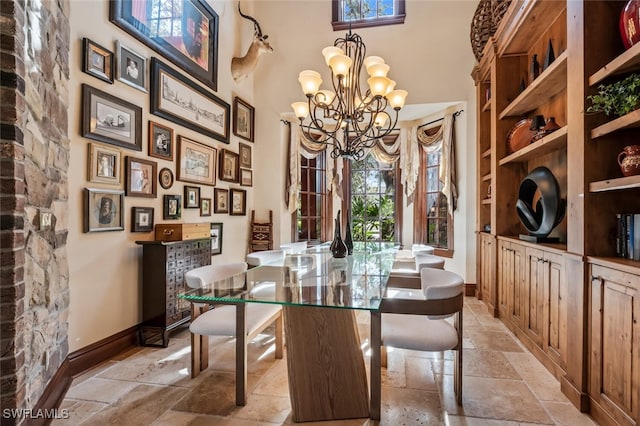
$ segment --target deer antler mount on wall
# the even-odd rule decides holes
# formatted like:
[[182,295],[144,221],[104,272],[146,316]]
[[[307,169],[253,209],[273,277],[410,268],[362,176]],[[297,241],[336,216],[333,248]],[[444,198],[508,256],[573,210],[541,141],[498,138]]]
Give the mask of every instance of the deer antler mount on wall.
[[268,53],[273,52],[273,49],[267,40],[268,35],[263,35],[258,21],[254,18],[248,15],[243,14],[240,7],[240,1],[238,7],[239,12],[242,17],[251,21],[254,25],[254,38],[246,54],[242,57],[236,57],[232,58],[231,67],[232,76],[235,82],[239,82],[248,76],[256,67],[259,56],[263,53],[268,52]]

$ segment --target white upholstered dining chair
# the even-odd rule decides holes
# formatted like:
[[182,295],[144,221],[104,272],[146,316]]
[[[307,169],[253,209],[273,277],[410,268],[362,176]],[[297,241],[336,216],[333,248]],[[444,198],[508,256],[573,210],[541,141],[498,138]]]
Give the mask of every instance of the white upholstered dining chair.
[[265,265],[282,266],[286,254],[285,250],[267,250],[263,251],[258,251],[250,253],[246,255],[246,261],[249,267],[253,267],[258,266]]
[[[191,334],[191,378],[197,377],[201,370],[208,368],[209,336],[238,336],[238,330],[236,322],[236,304],[225,304],[215,305],[212,309],[192,304],[192,316],[190,328]],[[261,303],[247,303],[246,307],[244,348],[241,356],[242,360],[236,358],[236,366],[240,362],[246,362],[246,345],[266,328],[275,322],[275,358],[282,358],[283,336],[282,310],[280,305]],[[214,282],[229,280],[226,286],[230,289],[242,289],[244,285],[244,274],[247,270],[247,262],[236,262],[222,265],[209,265],[193,269],[185,274],[185,280],[188,286],[195,289],[206,288]]]
[[[421,278],[421,291],[388,288],[380,309],[382,313],[381,338],[381,365],[386,366],[386,347],[390,347],[421,351],[440,352],[455,350],[454,367],[454,390],[458,404],[462,405],[462,315],[464,299],[464,279],[453,272],[431,268],[424,268],[420,270]],[[453,316],[453,324],[447,319]]]

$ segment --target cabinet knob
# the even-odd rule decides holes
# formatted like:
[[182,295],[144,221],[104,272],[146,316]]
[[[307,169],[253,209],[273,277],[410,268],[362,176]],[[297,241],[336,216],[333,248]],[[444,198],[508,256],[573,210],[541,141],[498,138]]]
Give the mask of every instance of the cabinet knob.
[[598,281],[602,282],[602,278],[599,276],[593,276],[592,274],[591,280],[592,282],[597,281]]

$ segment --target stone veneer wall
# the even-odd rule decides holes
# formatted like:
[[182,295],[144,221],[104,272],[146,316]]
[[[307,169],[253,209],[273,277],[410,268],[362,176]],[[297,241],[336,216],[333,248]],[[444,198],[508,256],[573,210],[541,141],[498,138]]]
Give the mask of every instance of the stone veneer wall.
[[[0,5],[0,322],[0,408],[34,408],[48,384],[68,354],[67,320],[69,303],[68,266],[66,255],[69,151],[68,121],[67,116],[68,98],[70,38],[68,0],[1,0]],[[44,212],[53,213],[49,229],[39,229],[40,215]],[[15,419],[12,423],[22,423],[24,419]]]

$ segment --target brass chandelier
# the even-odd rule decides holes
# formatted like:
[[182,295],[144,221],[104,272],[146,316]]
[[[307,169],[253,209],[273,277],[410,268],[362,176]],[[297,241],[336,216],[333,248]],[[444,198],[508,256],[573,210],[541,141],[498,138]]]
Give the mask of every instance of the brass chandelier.
[[[302,134],[307,140],[332,146],[330,154],[332,158],[341,157],[358,160],[365,156],[365,150],[374,146],[377,140],[389,134],[394,129],[398,119],[398,113],[403,106],[407,95],[406,90],[394,90],[396,82],[387,77],[389,67],[382,58],[375,56],[366,57],[366,47],[360,36],[350,31],[344,38],[338,38],[333,45],[322,50],[325,60],[331,71],[331,79],[333,90],[321,90],[322,78],[318,72],[311,70],[301,71],[298,79],[308,102],[293,102],[292,107],[299,121]],[[360,75],[364,65],[368,74],[366,93],[362,92]]]

